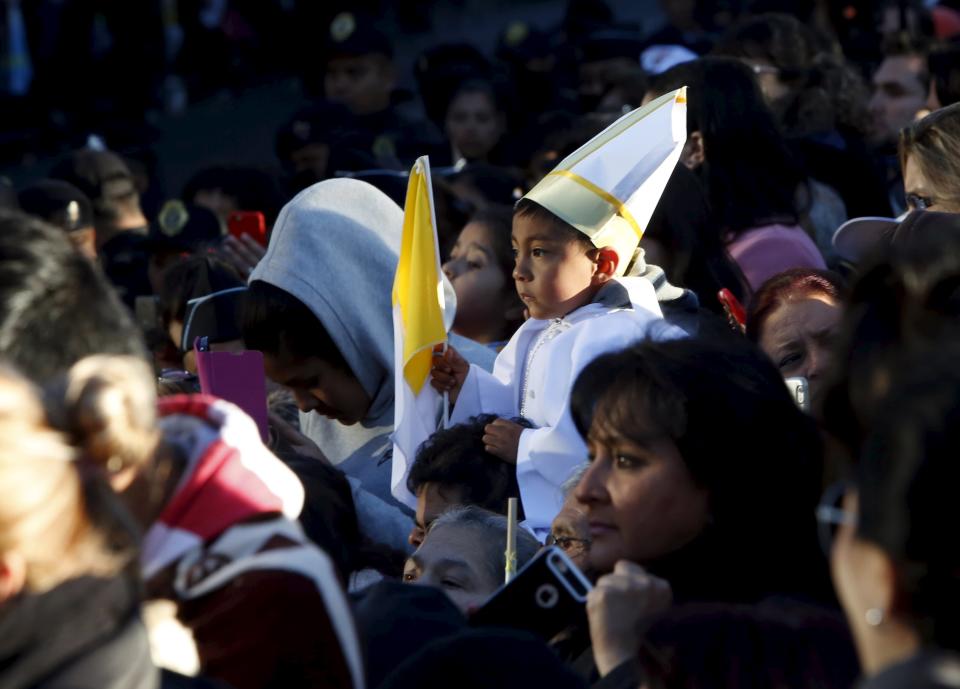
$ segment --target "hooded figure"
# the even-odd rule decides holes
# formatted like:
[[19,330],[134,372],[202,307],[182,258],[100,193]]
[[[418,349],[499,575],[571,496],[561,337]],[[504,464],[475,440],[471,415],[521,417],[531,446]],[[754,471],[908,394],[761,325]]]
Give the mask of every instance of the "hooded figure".
[[[392,309],[392,286],[398,260],[404,213],[390,198],[371,185],[354,179],[332,179],[313,185],[296,196],[280,211],[266,254],[249,277],[252,297],[257,299],[257,282],[267,283],[300,301],[317,320],[345,365],[347,378],[359,383],[362,411],[353,418],[331,402],[331,397],[301,384],[305,381],[275,377],[276,382],[292,387],[301,409],[301,429],[351,481],[362,528],[383,543],[405,548],[411,520],[400,512],[390,493],[391,454],[394,413],[394,355]],[[466,358],[489,370],[495,355],[474,342],[451,336]],[[279,352],[269,345],[263,348],[270,372]],[[249,309],[245,321],[245,336],[250,346],[251,319]],[[277,329],[296,327],[278,320]]]

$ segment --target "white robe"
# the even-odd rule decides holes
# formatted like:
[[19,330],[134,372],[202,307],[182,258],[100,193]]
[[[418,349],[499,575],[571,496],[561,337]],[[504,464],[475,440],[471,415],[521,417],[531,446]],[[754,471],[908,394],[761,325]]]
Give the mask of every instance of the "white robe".
[[[641,278],[619,278],[604,287],[595,300],[560,319],[567,329],[541,345],[531,361],[527,382],[525,417],[535,427],[522,431],[517,456],[517,475],[527,527],[543,539],[563,502],[562,485],[576,468],[586,460],[587,449],[572,420],[569,402],[574,381],[584,367],[602,354],[620,350],[641,339],[652,336],[660,339],[683,336],[683,332],[663,321],[655,291],[650,282]],[[530,350],[541,333],[556,321],[528,319],[497,357],[492,375],[472,364],[454,408],[451,423],[460,423],[477,414],[488,413],[507,418],[519,417],[521,408],[524,372]]]

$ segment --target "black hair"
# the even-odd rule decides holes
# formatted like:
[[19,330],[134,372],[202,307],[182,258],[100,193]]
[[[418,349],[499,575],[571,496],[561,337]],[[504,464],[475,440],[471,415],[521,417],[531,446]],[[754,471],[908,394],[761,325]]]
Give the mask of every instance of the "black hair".
[[165,329],[173,321],[185,322],[186,306],[188,301],[219,291],[236,287],[240,287],[244,284],[236,270],[230,264],[212,255],[207,254],[187,257],[174,263],[164,271],[159,298],[160,313]]
[[501,115],[505,115],[503,99],[494,84],[487,79],[475,78],[460,83],[452,92],[446,106],[445,113],[445,117],[453,103],[458,97],[465,94],[478,93],[487,96],[494,110]]
[[957,215],[930,211],[913,211],[898,228],[890,244],[862,263],[860,273],[850,288],[822,413],[826,429],[838,443],[838,459],[842,461],[857,453],[886,388],[899,371],[890,361],[891,353],[960,339],[960,219]]
[[[692,338],[663,342],[644,342],[620,352],[603,355],[587,366],[576,379],[571,398],[571,413],[578,430],[585,439],[593,425],[599,424],[618,436],[644,438],[650,435],[666,436],[675,444],[695,483],[707,491],[712,521],[691,544],[657,562],[640,563],[671,581],[679,597],[750,602],[772,593],[790,593],[827,598],[831,595],[826,563],[817,543],[814,509],[821,491],[822,449],[814,423],[797,408],[775,368],[757,348],[734,334],[713,336],[710,343]],[[707,582],[702,573],[708,569],[714,572]]]
[[924,645],[960,649],[960,550],[953,539],[943,537],[960,516],[960,504],[956,499],[956,487],[960,481],[960,464],[956,461],[960,446],[960,374],[955,367],[960,351],[955,340],[892,357],[890,369],[898,371],[891,386],[883,391],[883,399],[869,427],[857,457],[856,482],[858,497],[857,536],[881,547],[895,563],[903,610],[915,625]]
[[345,371],[351,370],[342,353],[322,323],[305,304],[288,292],[268,282],[253,280],[244,296],[241,311],[241,329],[246,347],[273,356],[284,358],[300,358],[317,357],[335,367]]
[[474,505],[504,515],[507,511],[507,498],[520,496],[515,467],[488,452],[483,441],[486,426],[496,420],[497,415],[485,414],[476,416],[462,423],[436,432],[419,448],[407,479],[407,488],[415,495],[428,483],[437,484],[440,488],[458,490],[463,505]]
[[863,136],[869,127],[868,90],[861,76],[838,55],[834,45],[823,46],[820,37],[797,18],[788,14],[769,13],[749,17],[731,29],[714,50],[716,54],[764,60],[778,70],[777,78],[789,88],[789,93],[771,106],[785,132],[793,137],[830,132],[838,127]]
[[253,168],[225,165],[208,167],[200,170],[193,175],[183,189],[182,198],[188,203],[195,203],[195,197],[199,192],[207,190],[219,190],[225,195],[234,198],[239,211],[259,211],[264,213],[268,226],[273,224],[284,202],[276,179],[266,172]]
[[402,574],[406,554],[372,540],[360,527],[350,485],[345,475],[337,469],[314,458],[301,456],[290,450],[280,450],[276,453],[294,473],[304,486],[305,496],[304,508],[298,519],[308,537],[330,556],[345,588],[349,585],[350,575],[364,569],[373,569],[389,578],[399,578]]
[[736,234],[761,225],[777,222],[796,224],[800,218],[795,198],[805,176],[780,134],[773,116],[764,101],[751,70],[739,61],[731,58],[709,57],[678,65],[652,79],[651,91],[661,95],[684,85],[688,86],[687,129],[689,133],[700,132],[706,159],[696,170],[707,191],[714,223],[718,232]]
[[554,229],[569,241],[576,241],[583,245],[586,250],[591,250],[595,248],[590,238],[578,230],[572,225],[538,203],[526,198],[522,198],[516,204],[514,210],[514,218],[524,218],[545,227]]
[[669,254],[670,266],[662,266],[672,283],[690,289],[697,294],[701,305],[709,311],[725,317],[723,306],[716,296],[721,288],[727,288],[743,303],[747,295],[746,280],[739,268],[727,252],[720,237],[712,227],[709,206],[704,189],[694,173],[682,165],[676,165],[643,235],[662,244]]
[[0,354],[27,376],[37,382],[44,382],[65,371],[82,358],[95,354],[120,354],[146,358],[145,346],[129,312],[96,266],[77,252],[64,232],[46,223],[20,212],[0,210]]

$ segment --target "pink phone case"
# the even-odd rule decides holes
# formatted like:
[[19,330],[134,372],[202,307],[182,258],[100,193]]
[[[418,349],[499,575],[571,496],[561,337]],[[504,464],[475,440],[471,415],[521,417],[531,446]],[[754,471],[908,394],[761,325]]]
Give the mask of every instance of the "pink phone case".
[[254,419],[260,431],[262,440],[266,443],[269,437],[266,386],[262,352],[249,350],[240,352],[222,352],[200,351],[197,347],[195,351],[199,379],[202,392],[221,398],[238,406]]

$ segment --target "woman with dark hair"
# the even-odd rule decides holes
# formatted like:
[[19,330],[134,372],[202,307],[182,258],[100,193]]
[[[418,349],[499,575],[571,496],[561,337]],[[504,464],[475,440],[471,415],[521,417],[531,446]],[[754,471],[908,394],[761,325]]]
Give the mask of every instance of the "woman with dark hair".
[[688,86],[687,130],[689,135],[680,162],[697,173],[706,191],[715,228],[752,289],[756,289],[768,278],[787,269],[797,267],[826,268],[823,258],[812,240],[799,225],[802,218],[797,199],[804,191],[806,179],[779,133],[774,118],[765,105],[751,70],[737,60],[725,58],[704,58],[674,67],[651,81],[651,95],[660,95],[684,85]]
[[747,317],[746,336],[759,345],[785,378],[798,376],[806,378],[813,404],[818,406],[821,396],[823,379],[833,361],[833,345],[841,320],[843,287],[838,276],[828,272],[806,269],[794,269],[776,276],[765,282],[753,297]]
[[917,349],[908,355],[892,356],[876,372],[889,382],[882,391],[875,391],[879,399],[872,421],[855,453],[854,483],[825,497],[819,512],[826,532],[836,527],[831,553],[834,581],[854,636],[866,680],[860,686],[869,689],[912,687],[957,687],[960,683],[960,552],[955,538],[945,537],[960,518],[956,487],[960,481],[960,465],[956,460],[960,447],[960,378],[955,365],[960,352],[955,344]]
[[463,84],[454,93],[447,108],[444,124],[445,132],[452,148],[452,159],[455,164],[461,160],[467,162],[488,161],[503,137],[506,127],[506,118],[495,89],[488,81],[473,80]]
[[716,295],[720,289],[727,288],[742,302],[746,301],[747,287],[745,278],[727,252],[720,238],[711,225],[709,204],[696,175],[683,165],[678,165],[673,171],[641,240],[647,263],[661,267],[671,283],[692,290],[697,296],[702,307],[724,317],[724,310]]
[[869,92],[861,76],[845,62],[838,46],[828,45],[807,26],[792,15],[770,13],[750,17],[731,29],[715,48],[715,53],[740,59],[755,73],[764,97],[777,119],[784,133],[812,176],[840,193],[850,217],[890,215],[890,208],[883,182],[863,141],[870,122],[867,107]]
[[[798,410],[775,370],[752,346],[730,335],[708,345],[694,339],[644,344],[599,358],[582,371],[573,389],[571,406],[575,423],[588,444],[591,465],[575,490],[590,523],[589,569],[600,578],[589,603],[594,655],[601,675],[637,654],[639,623],[673,599],[679,602],[702,601],[750,603],[775,595],[825,601],[831,599],[826,563],[818,546],[813,511],[821,485],[822,459],[819,438],[813,423]],[[628,609],[633,623],[620,626],[616,634],[607,633],[611,620]],[[622,591],[639,591],[638,599],[623,600]]]

